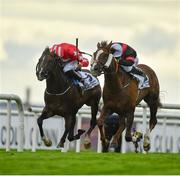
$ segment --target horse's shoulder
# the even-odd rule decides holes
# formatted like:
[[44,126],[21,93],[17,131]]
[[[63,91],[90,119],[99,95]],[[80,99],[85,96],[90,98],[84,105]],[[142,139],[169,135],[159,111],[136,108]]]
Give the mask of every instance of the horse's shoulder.
[[128,78],[128,79],[132,77],[131,75],[124,70],[123,69],[119,69],[119,70],[121,77]]

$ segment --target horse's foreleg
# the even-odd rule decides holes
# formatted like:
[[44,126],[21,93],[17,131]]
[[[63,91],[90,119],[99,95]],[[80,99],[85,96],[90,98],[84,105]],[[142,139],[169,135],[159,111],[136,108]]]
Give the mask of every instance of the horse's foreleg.
[[71,121],[69,125],[70,125],[68,137],[68,140],[71,141],[75,140],[74,137],[74,129],[76,121],[76,116],[73,116],[71,119]]
[[91,114],[90,127],[86,133],[85,136],[84,142],[84,146],[86,149],[90,148],[91,144],[91,142],[90,135],[92,131],[95,127],[97,123],[96,118],[96,117],[98,110],[98,104],[95,104],[91,106]]
[[58,142],[57,148],[61,147],[62,149],[64,146],[64,144],[67,136],[70,130],[71,124],[72,119],[70,118],[69,117],[69,116],[65,118],[65,130],[61,138],[59,144]]
[[134,118],[134,111],[130,112],[125,114],[126,119],[127,117],[126,124],[126,131],[125,138],[127,142],[133,141],[132,140],[131,129],[133,124]]
[[43,141],[46,146],[51,146],[52,145],[52,141],[45,136],[44,133],[42,125],[43,125],[43,120],[44,120],[54,115],[53,114],[51,111],[48,111],[44,108],[41,115],[40,116],[37,120],[38,125],[40,132],[41,137]]
[[121,116],[119,118],[119,127],[116,133],[113,138],[111,145],[111,146],[115,148],[115,149],[118,148],[118,147],[120,143],[119,141],[121,140],[122,132],[124,131],[125,127],[125,118]]
[[76,121],[76,116],[75,114],[72,118],[72,120],[70,126],[68,137],[68,140],[71,141],[80,139],[80,137],[85,131],[86,130],[78,129],[78,132],[75,136],[74,133],[74,129]]
[[110,142],[106,140],[104,128],[104,123],[105,119],[110,113],[111,112],[103,107],[105,106],[103,106],[100,116],[97,121],[97,123],[100,133],[102,145],[102,152],[108,152],[109,143]]

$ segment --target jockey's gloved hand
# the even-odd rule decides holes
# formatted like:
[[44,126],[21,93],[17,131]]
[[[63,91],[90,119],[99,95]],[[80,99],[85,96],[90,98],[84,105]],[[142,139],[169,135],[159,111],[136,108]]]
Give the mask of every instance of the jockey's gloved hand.
[[117,61],[118,62],[123,59],[120,57],[115,57],[115,58]]
[[76,71],[80,71],[82,67],[83,66],[79,63],[76,69]]

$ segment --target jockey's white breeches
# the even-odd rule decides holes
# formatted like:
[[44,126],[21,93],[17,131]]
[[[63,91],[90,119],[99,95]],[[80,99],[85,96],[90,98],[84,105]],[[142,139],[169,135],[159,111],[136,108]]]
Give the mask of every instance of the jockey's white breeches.
[[132,68],[137,66],[139,61],[138,57],[136,57],[135,60],[134,64],[131,66],[125,66],[121,65],[121,66],[126,72],[130,72],[132,69]]
[[67,72],[71,70],[76,70],[78,66],[78,61],[72,61],[68,62],[63,64],[65,64],[63,70],[65,72]]

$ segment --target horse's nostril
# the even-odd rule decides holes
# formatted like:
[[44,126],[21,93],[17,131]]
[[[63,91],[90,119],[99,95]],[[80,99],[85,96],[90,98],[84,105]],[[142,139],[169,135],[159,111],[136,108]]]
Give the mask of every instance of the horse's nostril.
[[40,73],[40,76],[46,78],[48,75],[48,73],[43,71]]
[[96,71],[98,70],[98,66],[96,64],[94,67],[95,72]]

